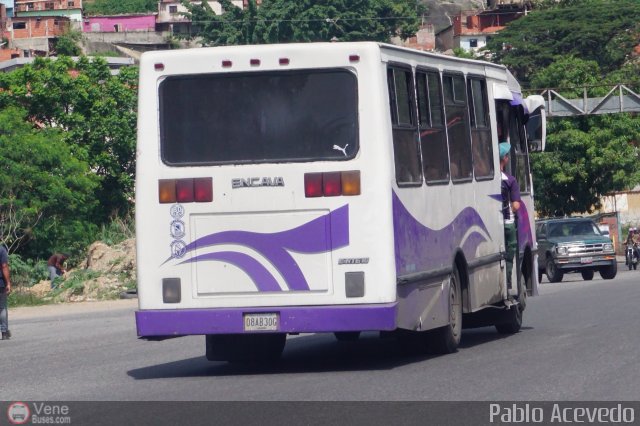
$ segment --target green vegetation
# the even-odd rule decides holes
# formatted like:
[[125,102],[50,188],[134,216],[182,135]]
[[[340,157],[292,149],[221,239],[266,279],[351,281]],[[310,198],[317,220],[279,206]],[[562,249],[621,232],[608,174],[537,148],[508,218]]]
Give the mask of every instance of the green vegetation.
[[70,31],[58,37],[55,46],[55,54],[58,55],[75,56],[79,56],[82,52],[79,43],[82,38],[82,34],[77,31]]
[[529,82],[536,73],[550,65],[558,59],[565,56],[574,56],[586,61],[597,61],[605,74],[619,69],[625,62],[633,47],[637,44],[640,31],[640,3],[636,0],[566,0],[539,10],[534,10],[524,18],[511,22],[506,29],[495,36],[490,40],[487,47],[496,54],[496,60],[511,69],[520,81]]
[[292,1],[288,0],[264,0],[258,8],[254,0],[248,0],[248,8],[242,9],[235,6],[228,0],[219,1],[225,11],[223,15],[216,15],[207,2],[193,3],[183,0],[183,4],[188,8],[197,35],[209,46],[248,44],[331,41],[388,41],[394,36],[406,38],[415,34],[419,27],[419,18],[424,9],[413,0],[363,0],[359,1],[331,0],[320,2],[309,0]]
[[94,0],[93,2],[84,2],[84,13],[87,15],[112,15],[134,13],[142,13],[157,12],[158,8],[158,0]]
[[0,76],[0,171],[0,239],[13,251],[30,258],[46,258],[54,251],[81,252],[96,236],[101,227],[115,217],[126,217],[131,210],[134,180],[137,91],[137,67],[122,67],[118,75],[112,75],[104,59],[82,57],[76,62],[66,56],[55,60],[38,58],[33,64]]

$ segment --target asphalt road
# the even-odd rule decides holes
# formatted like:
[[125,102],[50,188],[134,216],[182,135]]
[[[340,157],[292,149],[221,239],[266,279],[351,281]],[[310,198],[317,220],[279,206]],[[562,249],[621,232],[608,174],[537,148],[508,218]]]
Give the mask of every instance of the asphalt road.
[[10,323],[14,336],[11,341],[0,341],[0,400],[116,401],[127,400],[455,400],[561,400],[640,400],[640,271],[621,270],[615,280],[605,281],[598,276],[591,282],[582,281],[580,275],[570,274],[559,284],[542,283],[540,297],[529,299],[523,330],[518,334],[506,337],[497,334],[492,327],[464,331],[462,346],[457,353],[445,356],[408,356],[399,351],[394,340],[378,338],[376,333],[366,334],[359,342],[339,343],[330,335],[306,335],[290,337],[281,363],[271,368],[240,367],[204,359],[204,337],[198,336],[155,342],[136,340],[134,315],[135,301],[13,309],[10,313]]

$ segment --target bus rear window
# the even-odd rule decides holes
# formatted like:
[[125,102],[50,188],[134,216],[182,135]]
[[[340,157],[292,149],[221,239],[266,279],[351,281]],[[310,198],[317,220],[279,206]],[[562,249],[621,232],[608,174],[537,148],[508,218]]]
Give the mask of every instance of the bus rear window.
[[231,163],[290,162],[296,161],[343,160],[355,157],[358,149],[357,81],[355,75],[345,70],[305,70],[302,71],[229,74],[187,75],[167,77],[159,86],[160,106],[160,131],[162,160],[168,165],[179,166]]

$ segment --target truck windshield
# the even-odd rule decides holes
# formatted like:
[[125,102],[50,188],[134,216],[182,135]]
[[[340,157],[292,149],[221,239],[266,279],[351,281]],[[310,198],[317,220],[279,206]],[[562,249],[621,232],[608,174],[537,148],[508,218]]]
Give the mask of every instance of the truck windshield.
[[549,224],[549,237],[558,237],[580,235],[594,235],[601,236],[600,232],[594,223],[587,221],[577,221],[573,222],[553,223]]
[[342,160],[353,158],[358,150],[357,80],[354,74],[344,69],[316,70],[169,76],[159,84],[161,157],[166,164],[176,166],[220,164],[330,160]]

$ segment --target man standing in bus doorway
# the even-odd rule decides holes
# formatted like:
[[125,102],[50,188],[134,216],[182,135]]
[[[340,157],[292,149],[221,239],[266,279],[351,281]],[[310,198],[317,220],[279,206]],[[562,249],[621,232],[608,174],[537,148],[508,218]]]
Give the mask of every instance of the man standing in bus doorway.
[[520,207],[521,201],[519,185],[515,178],[506,172],[506,166],[509,161],[509,156],[511,149],[511,145],[506,142],[500,142],[499,147],[501,178],[502,210],[504,219],[505,245],[506,253],[506,266],[507,282],[508,288],[511,288],[513,263],[514,258],[517,248],[516,221],[516,213]]
[[6,248],[0,244],[0,330],[1,336],[0,340],[9,340],[11,336],[8,326],[8,297],[11,292],[11,285],[8,261],[8,253]]

